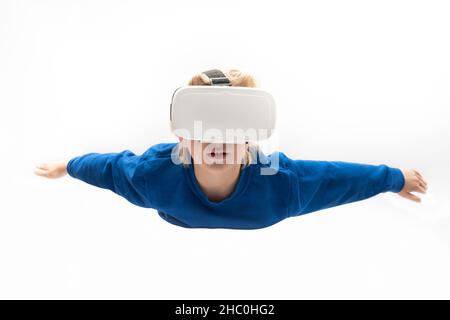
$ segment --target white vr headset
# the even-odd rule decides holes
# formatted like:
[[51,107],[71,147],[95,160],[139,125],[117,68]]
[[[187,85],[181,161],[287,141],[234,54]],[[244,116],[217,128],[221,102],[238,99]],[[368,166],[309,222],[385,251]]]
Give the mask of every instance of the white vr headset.
[[259,141],[267,139],[271,136],[275,128],[276,114],[275,101],[271,94],[259,88],[247,87],[232,87],[230,81],[219,69],[213,69],[203,72],[210,80],[210,85],[190,85],[177,88],[173,94],[170,109],[170,123],[172,132],[179,137],[210,143],[242,143],[250,141]]

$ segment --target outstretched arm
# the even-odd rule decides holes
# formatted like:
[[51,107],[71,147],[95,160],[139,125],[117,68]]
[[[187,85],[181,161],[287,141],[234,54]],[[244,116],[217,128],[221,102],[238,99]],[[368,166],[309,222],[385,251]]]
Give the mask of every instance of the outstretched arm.
[[404,170],[397,168],[393,168],[383,164],[377,165],[337,161],[292,160],[292,168],[296,174],[292,180],[291,191],[291,198],[289,211],[291,216],[299,215],[369,198],[383,192],[395,192],[410,199],[415,200],[411,197],[416,197],[408,192],[415,191],[425,193],[426,189],[426,183],[423,179],[419,181],[419,175],[412,175],[410,170]]
[[42,164],[35,169],[36,174],[50,178],[57,178],[63,176],[67,173],[71,176],[87,183],[101,188],[108,189],[122,196],[132,203],[144,207],[149,207],[149,203],[141,192],[143,183],[142,178],[135,175],[135,171],[140,163],[141,158],[128,150],[117,153],[90,153],[75,157],[66,162],[64,161],[53,163],[48,163]]

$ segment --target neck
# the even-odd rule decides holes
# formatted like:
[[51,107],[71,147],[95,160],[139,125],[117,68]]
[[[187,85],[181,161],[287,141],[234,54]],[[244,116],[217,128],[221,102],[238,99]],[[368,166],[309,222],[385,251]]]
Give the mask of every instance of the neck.
[[234,190],[239,180],[240,172],[241,168],[241,164],[226,165],[225,169],[216,171],[206,168],[202,165],[198,164],[194,164],[194,170],[195,176],[202,191],[203,191],[210,201],[218,202],[228,197]]

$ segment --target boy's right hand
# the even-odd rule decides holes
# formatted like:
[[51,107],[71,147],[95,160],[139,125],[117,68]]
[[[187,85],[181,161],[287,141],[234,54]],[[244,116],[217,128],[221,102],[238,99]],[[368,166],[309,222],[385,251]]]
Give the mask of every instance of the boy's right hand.
[[59,162],[54,162],[42,163],[39,165],[37,165],[34,171],[35,174],[41,176],[48,178],[59,178],[65,176],[67,173],[67,161],[57,161]]
[[404,187],[398,194],[403,197],[413,201],[421,203],[421,199],[415,195],[414,195],[409,192],[419,192],[425,194],[427,190],[427,182],[425,181],[420,173],[413,169],[406,169],[400,168],[403,174],[405,181]]

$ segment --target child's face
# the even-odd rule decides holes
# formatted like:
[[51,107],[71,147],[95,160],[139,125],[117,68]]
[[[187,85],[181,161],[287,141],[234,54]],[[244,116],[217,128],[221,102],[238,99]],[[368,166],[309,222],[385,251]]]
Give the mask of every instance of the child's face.
[[204,143],[194,140],[187,140],[187,146],[195,164],[201,164],[210,168],[220,169],[221,168],[225,168],[229,166],[243,163],[246,147],[245,143],[237,144],[215,143]]

